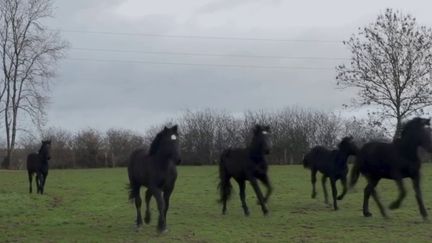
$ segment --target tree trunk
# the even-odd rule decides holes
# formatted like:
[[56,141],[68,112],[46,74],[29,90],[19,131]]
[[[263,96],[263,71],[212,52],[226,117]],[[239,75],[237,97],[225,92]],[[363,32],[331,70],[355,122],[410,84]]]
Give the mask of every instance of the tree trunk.
[[395,133],[393,139],[394,140],[398,139],[398,137],[399,139],[401,135],[402,123],[402,119],[401,117],[397,117],[397,120]]

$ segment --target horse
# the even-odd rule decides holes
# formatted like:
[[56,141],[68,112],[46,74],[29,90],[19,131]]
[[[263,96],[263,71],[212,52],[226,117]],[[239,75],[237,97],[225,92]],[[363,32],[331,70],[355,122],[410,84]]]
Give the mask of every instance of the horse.
[[43,140],[41,147],[37,153],[32,153],[28,154],[27,159],[27,167],[29,182],[29,193],[32,193],[32,184],[33,174],[36,173],[36,179],[37,193],[44,194],[44,188],[46,180],[48,173],[48,162],[51,158],[50,152],[51,142],[50,140]]
[[146,208],[144,221],[149,225],[151,218],[149,205],[152,195],[156,199],[159,215],[157,229],[159,233],[166,232],[166,218],[169,206],[169,202],[172,191],[173,192],[177,176],[177,172],[176,167],[181,161],[180,157],[179,144],[178,126],[176,125],[170,128],[165,127],[157,134],[151,144],[148,153],[145,149],[140,149],[133,151],[130,157],[128,166],[129,188],[129,199],[135,201],[136,211],[137,214],[136,221],[137,228],[142,225],[141,208],[142,200],[140,196],[140,189],[142,185],[147,188],[145,195]]
[[[322,146],[315,146],[304,156],[303,163],[303,167],[311,169],[312,198],[316,198],[316,190],[315,186],[316,180],[316,175],[318,171],[322,173],[322,184],[325,203],[328,204],[328,194],[326,186],[327,178],[330,178],[334,210],[338,210],[337,200],[342,200],[347,192],[347,179],[348,169],[347,160],[350,155],[356,155],[358,149],[351,136],[347,137],[344,137],[338,145],[336,150],[330,150]],[[336,180],[340,180],[343,188],[343,191],[341,195],[337,196]]]
[[[272,188],[267,174],[268,166],[265,156],[270,153],[271,142],[270,139],[270,127],[266,126],[256,125],[253,129],[253,137],[250,144],[245,148],[230,148],[223,151],[220,158],[219,169],[219,176],[220,182],[218,186],[220,194],[220,198],[219,202],[223,204],[222,213],[226,215],[227,205],[227,201],[231,194],[232,186],[229,179],[233,178],[237,181],[240,191],[240,196],[242,207],[246,216],[250,214],[248,207],[245,200],[245,182],[246,180],[250,182],[258,198],[258,202],[260,205],[263,213],[265,216],[268,212],[266,204],[272,192]],[[259,180],[266,186],[267,190],[266,196],[264,197],[258,185],[257,180]]]
[[420,175],[421,161],[418,155],[417,151],[420,147],[432,153],[432,144],[430,124],[430,119],[417,117],[408,121],[402,128],[400,137],[390,143],[376,142],[370,142],[364,145],[359,152],[351,173],[350,180],[350,187],[354,186],[358,180],[360,173],[367,179],[367,185],[364,190],[363,213],[364,217],[371,217],[372,215],[369,210],[369,199],[371,195],[377,204],[383,217],[387,218],[386,212],[379,198],[375,188],[380,180],[384,178],[394,180],[399,190],[399,197],[388,206],[392,210],[399,208],[406,195],[406,191],[403,182],[403,178],[411,178],[416,198],[420,213],[423,219],[426,220],[428,215],[423,202],[420,184]]

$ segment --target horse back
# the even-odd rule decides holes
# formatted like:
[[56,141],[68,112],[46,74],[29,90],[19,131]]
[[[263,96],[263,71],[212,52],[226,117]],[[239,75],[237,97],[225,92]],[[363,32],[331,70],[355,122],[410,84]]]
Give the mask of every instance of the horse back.
[[400,153],[396,146],[392,143],[376,142],[371,142],[364,145],[360,151],[357,161],[360,170],[363,174],[367,174],[372,176],[392,179],[395,175],[404,177],[410,173],[408,167],[414,164],[402,158]]
[[244,148],[232,148],[222,152],[221,157],[220,166],[229,174],[234,177],[239,178],[246,177],[246,174],[255,174],[258,172],[262,174],[267,172],[267,165],[266,161],[253,161],[251,158],[248,150]]
[[323,146],[315,146],[305,155],[304,160],[304,166],[308,168],[318,169],[318,170],[330,164],[334,160],[336,151],[333,151],[328,149]]
[[31,172],[35,172],[39,166],[40,162],[39,155],[36,153],[29,153],[27,157],[27,170]]
[[[166,163],[161,163],[153,156],[148,155],[147,151],[143,149],[139,149],[134,151],[131,155],[129,159],[128,168],[128,173],[129,181],[133,184],[137,184],[142,185],[148,187],[151,183],[159,187],[172,187],[176,180],[177,176],[177,172],[175,162],[173,161]],[[166,164],[166,166],[162,168],[162,164]]]

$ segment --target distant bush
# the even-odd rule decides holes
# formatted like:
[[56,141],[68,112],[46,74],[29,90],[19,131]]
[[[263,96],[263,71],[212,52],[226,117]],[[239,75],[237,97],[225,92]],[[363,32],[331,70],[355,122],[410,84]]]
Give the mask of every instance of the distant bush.
[[[275,112],[249,111],[239,118],[227,112],[208,109],[197,111],[188,111],[166,125],[176,123],[180,125],[181,141],[182,164],[191,165],[202,165],[217,164],[221,151],[230,147],[242,147],[247,145],[251,134],[251,127],[257,124],[270,124],[273,144],[272,151],[269,157],[269,162],[273,164],[292,164],[301,163],[303,156],[312,146],[319,145],[334,147],[343,136],[353,135],[358,143],[361,144],[372,139],[377,140],[387,139],[385,129],[371,125],[367,120],[349,119],[344,119],[334,113],[298,108],[287,108]],[[147,148],[156,134],[163,126],[153,126],[143,135],[124,129],[111,129],[104,133],[98,130],[90,128],[73,133],[61,128],[49,128],[43,134],[43,138],[52,140],[52,160],[50,164],[51,168],[89,168],[126,166],[130,153],[137,148]],[[25,156],[32,151],[37,151],[40,141],[30,136],[22,141],[21,147],[16,151],[16,167],[21,168],[25,167]]]

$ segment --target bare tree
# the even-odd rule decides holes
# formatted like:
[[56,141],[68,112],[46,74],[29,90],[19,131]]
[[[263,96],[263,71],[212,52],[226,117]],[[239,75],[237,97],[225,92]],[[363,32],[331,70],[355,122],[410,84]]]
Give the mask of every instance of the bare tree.
[[384,13],[379,15],[376,21],[360,30],[344,43],[352,53],[350,64],[337,66],[337,85],[343,88],[352,87],[359,89],[358,96],[354,103],[356,105],[376,105],[383,109],[376,112],[382,118],[392,118],[396,120],[396,132],[394,136],[398,136],[403,119],[411,115],[422,113],[424,108],[432,104],[431,68],[432,64],[432,30],[424,26],[419,26],[413,16],[389,9],[386,9]]
[[105,135],[105,142],[107,147],[107,151],[111,166],[113,167],[120,166],[127,166],[127,160],[132,152],[136,149],[141,148],[145,148],[144,143],[144,137],[129,130],[119,129],[109,129]]
[[73,138],[73,147],[75,162],[75,166],[80,167],[100,167],[107,166],[106,159],[104,148],[104,141],[102,133],[98,130],[89,128],[84,130],[79,131]]
[[14,148],[17,135],[18,122],[25,117],[29,118],[34,122],[39,122],[44,116],[44,106],[46,102],[46,98],[45,94],[48,88],[49,81],[54,75],[57,60],[63,55],[63,52],[67,46],[66,42],[61,40],[58,32],[50,31],[47,27],[43,25],[43,20],[52,15],[52,0],[2,0],[0,3],[0,50],[1,66],[0,93],[1,109],[4,120],[4,127],[6,138],[7,153],[1,167],[5,168],[9,167]]

